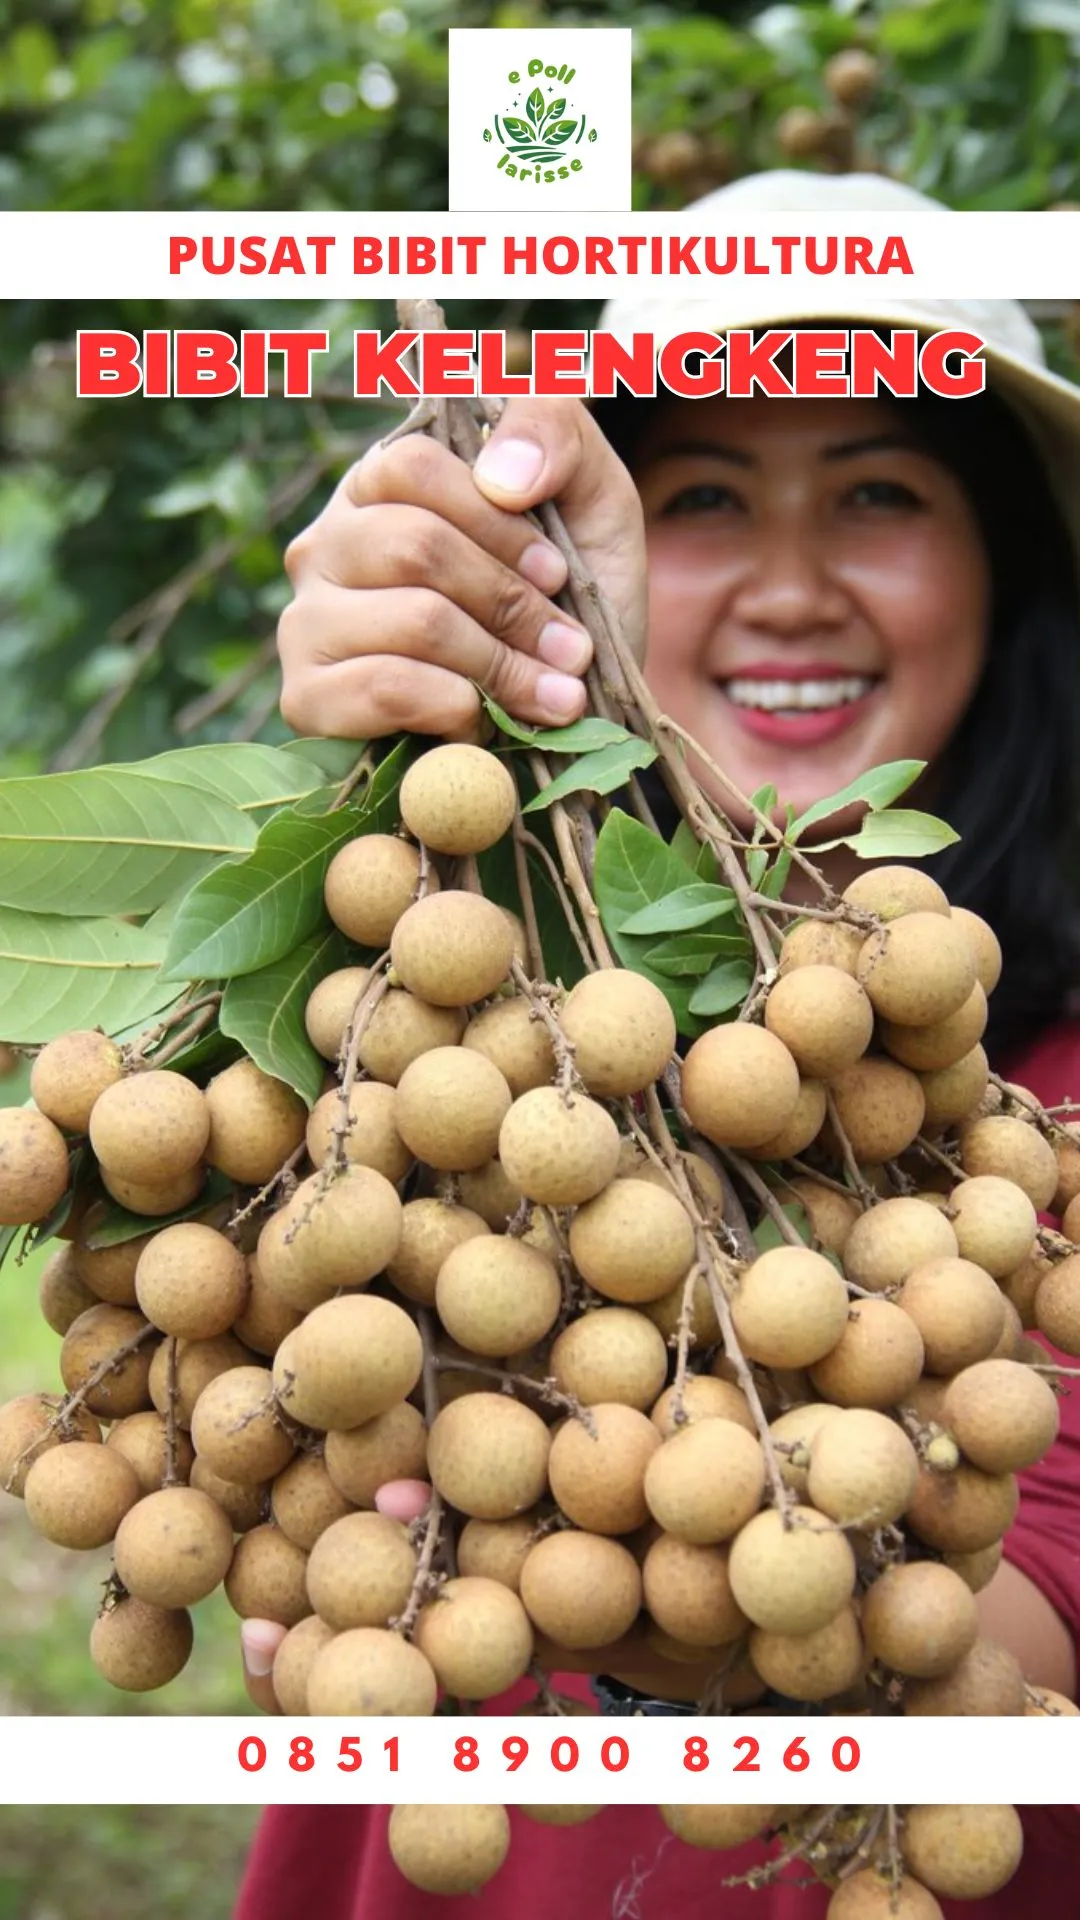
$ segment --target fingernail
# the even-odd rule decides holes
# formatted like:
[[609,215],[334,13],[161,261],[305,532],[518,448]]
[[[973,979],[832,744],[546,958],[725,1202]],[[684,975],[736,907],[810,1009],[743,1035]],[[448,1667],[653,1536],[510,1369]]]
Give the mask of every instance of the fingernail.
[[554,593],[562,587],[566,580],[568,571],[567,564],[556,548],[548,543],[537,542],[527,548],[519,560],[518,570],[528,581],[546,593]]
[[555,719],[562,720],[576,714],[580,709],[582,702],[582,689],[580,681],[560,674],[541,674],[537,680],[536,693],[538,704]]
[[273,1668],[274,1654],[268,1650],[261,1632],[244,1624],[241,1629],[241,1642],[244,1663],[251,1677],[260,1678],[269,1675]]
[[537,481],[543,469],[545,456],[541,447],[531,442],[513,439],[495,440],[488,443],[482,450],[475,464],[474,472],[486,483],[496,490],[510,494],[525,494]]
[[546,664],[566,673],[582,673],[587,667],[593,655],[589,638],[582,630],[557,622],[550,622],[540,632],[537,644],[538,655]]

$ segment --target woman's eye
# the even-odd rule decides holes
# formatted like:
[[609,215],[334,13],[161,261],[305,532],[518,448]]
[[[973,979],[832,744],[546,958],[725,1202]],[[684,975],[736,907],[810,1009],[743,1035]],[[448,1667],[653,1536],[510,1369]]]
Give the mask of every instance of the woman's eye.
[[740,510],[741,502],[731,488],[719,482],[698,482],[683,488],[669,498],[660,509],[660,517],[672,517],[676,515]]
[[922,505],[920,498],[911,488],[897,481],[875,480],[858,483],[848,496],[855,505],[876,508],[898,508],[917,511]]

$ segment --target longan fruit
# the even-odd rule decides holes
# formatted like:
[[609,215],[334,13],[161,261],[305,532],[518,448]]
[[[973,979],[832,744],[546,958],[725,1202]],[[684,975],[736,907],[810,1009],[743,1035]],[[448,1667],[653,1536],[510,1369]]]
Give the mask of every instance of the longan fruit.
[[210,1081],[205,1096],[210,1118],[210,1132],[206,1155],[208,1163],[239,1184],[257,1187],[267,1183],[302,1142],[307,1115],[304,1103],[288,1084],[262,1071],[252,1060],[242,1058]]
[[826,1625],[853,1596],[857,1565],[847,1536],[810,1507],[794,1506],[784,1516],[774,1507],[758,1512],[738,1531],[730,1547],[729,1571],[735,1600],[756,1626],[781,1634],[806,1634]]
[[1003,1115],[975,1120],[962,1129],[960,1135],[961,1163],[966,1176],[995,1175],[1011,1180],[1025,1192],[1038,1212],[1049,1208],[1057,1189],[1059,1176],[1057,1159],[1051,1145],[1029,1122]]
[[406,1202],[402,1212],[401,1235],[397,1251],[387,1265],[387,1277],[399,1291],[420,1304],[433,1305],[438,1274],[444,1262],[455,1248],[477,1236],[490,1236],[489,1224],[478,1214],[463,1206],[436,1197],[423,1197]]
[[808,1249],[789,1245],[774,1248],[758,1256],[741,1274],[731,1301],[731,1314],[744,1356],[769,1367],[794,1368],[809,1366],[829,1353],[840,1339],[847,1324],[849,1305],[845,1282],[829,1259]]
[[922,1337],[913,1319],[890,1300],[860,1299],[852,1304],[843,1334],[833,1349],[809,1370],[814,1389],[825,1399],[843,1407],[865,1407],[881,1410],[901,1403],[919,1378],[925,1361]]
[[38,1109],[59,1128],[66,1132],[81,1135],[86,1133],[92,1108],[100,1094],[120,1080],[123,1072],[122,1056],[118,1045],[101,1030],[73,1030],[46,1044],[35,1058],[30,1075],[30,1095]]
[[644,1471],[644,1494],[648,1510],[666,1532],[695,1545],[719,1544],[735,1535],[760,1508],[766,1477],[764,1453],[758,1440],[739,1425],[724,1419],[708,1419],[680,1429],[655,1450]]
[[969,909],[953,905],[951,912],[952,919],[962,930],[972,946],[975,956],[978,979],[986,994],[992,993],[999,982],[1003,964],[1002,951],[996,935],[984,919]]
[[934,1259],[957,1256],[957,1239],[949,1222],[939,1210],[914,1197],[900,1197],[882,1201],[861,1214],[852,1227],[844,1248],[844,1269],[849,1279],[860,1287],[877,1292],[899,1286],[917,1268]]
[[497,1148],[501,1128],[513,1098],[504,1076],[483,1053],[459,1047],[432,1048],[404,1070],[393,1097],[395,1126],[410,1150],[430,1167],[453,1172],[475,1169],[491,1159]]
[[511,826],[516,806],[516,790],[513,777],[504,761],[485,748],[455,742],[428,749],[410,765],[400,784],[399,801],[403,822],[416,839],[437,853],[460,856],[483,852],[495,844]]
[[602,1098],[619,1098],[640,1092],[658,1080],[675,1052],[676,1021],[664,993],[652,982],[628,969],[604,969],[586,976],[573,987],[559,1014],[559,1025],[574,1050],[574,1064],[589,1094]]
[[264,1522],[269,1517],[270,1483],[266,1482],[245,1485],[227,1480],[213,1472],[205,1462],[196,1457],[190,1471],[189,1484],[210,1496],[226,1515],[235,1533],[243,1533]]
[[754,1628],[749,1641],[750,1656],[757,1672],[770,1688],[790,1699],[802,1701],[829,1700],[855,1686],[864,1673],[866,1657],[856,1611],[850,1604],[841,1607],[824,1625],[806,1634],[793,1635]]
[[825,63],[822,77],[829,92],[841,105],[857,109],[862,106],[878,88],[882,75],[881,62],[862,47],[844,47]]
[[914,868],[899,863],[869,869],[861,874],[844,890],[842,898],[847,904],[887,922],[915,912],[951,917],[951,909],[945,891],[927,875]]
[[514,1098],[533,1088],[549,1084],[555,1078],[555,1059],[551,1040],[542,1022],[535,1014],[525,996],[517,995],[508,999],[498,1000],[473,1016],[462,1037],[462,1045],[486,1056],[504,1077]]
[[643,1490],[647,1465],[662,1443],[657,1429],[643,1412],[617,1403],[599,1403],[590,1408],[591,1431],[578,1418],[567,1419],[553,1436],[548,1465],[550,1492],[567,1518],[584,1531],[608,1535],[625,1534],[646,1523],[649,1511]]
[[933,1894],[910,1876],[905,1875],[894,1890],[890,1877],[871,1867],[860,1869],[834,1887],[825,1920],[944,1920],[942,1909]]
[[75,1268],[80,1280],[100,1299],[110,1304],[121,1306],[136,1306],[135,1273],[139,1257],[154,1235],[150,1233],[101,1247],[94,1247],[92,1242],[107,1220],[109,1211],[106,1202],[95,1202],[88,1210],[72,1243]]
[[[689,1326],[691,1351],[714,1345],[722,1338],[722,1332],[708,1285],[703,1275],[699,1273],[693,1282]],[[670,1292],[653,1301],[643,1303],[640,1312],[654,1324],[669,1344],[675,1341],[683,1310],[684,1283],[680,1281]]]
[[244,1307],[233,1323],[233,1332],[249,1350],[265,1357],[272,1357],[283,1339],[299,1324],[302,1314],[278,1296],[267,1283],[260,1268],[256,1254],[247,1256],[247,1294]]
[[[59,1365],[64,1386],[69,1393],[83,1389],[95,1370],[150,1325],[140,1313],[102,1303],[85,1310],[70,1326],[61,1346]],[[153,1346],[148,1338],[116,1364],[85,1392],[84,1403],[91,1413],[112,1420],[143,1410],[148,1404],[148,1382]]]
[[1064,1216],[1070,1204],[1080,1191],[1080,1130],[1073,1124],[1064,1128],[1063,1133],[1054,1135],[1052,1143],[1058,1168],[1058,1184],[1052,1203],[1052,1210],[1055,1215]]
[[563,1293],[558,1270],[549,1258],[516,1238],[485,1233],[468,1238],[450,1252],[437,1275],[435,1305],[441,1323],[453,1339],[470,1352],[491,1358],[500,1358],[537,1344],[551,1329],[559,1314]]
[[918,1474],[918,1458],[909,1437],[897,1423],[878,1411],[851,1408],[822,1423],[811,1441],[808,1477],[809,1503],[844,1526],[884,1526],[898,1521],[914,1493]]
[[[354,944],[380,951],[388,945],[396,923],[417,897],[421,868],[419,850],[398,836],[371,833],[360,835],[340,848],[329,864],[324,881],[325,906],[332,921]],[[438,876],[429,869],[426,888],[433,893],[439,890]]]
[[67,1188],[69,1176],[68,1151],[63,1135],[50,1119],[29,1107],[0,1107],[0,1225],[21,1225],[43,1220],[60,1201]]
[[775,1806],[739,1805],[716,1805],[703,1803],[687,1805],[662,1805],[657,1809],[665,1825],[678,1839],[691,1846],[719,1850],[733,1849],[765,1833],[773,1824],[778,1810]]
[[612,1181],[597,1197],[578,1207],[570,1226],[569,1241],[571,1256],[580,1274],[598,1293],[627,1306],[661,1298],[685,1277],[694,1259],[694,1228],[685,1207],[672,1191],[630,1178]]
[[930,1891],[945,1898],[984,1899],[995,1893],[1015,1875],[1023,1853],[1023,1830],[1019,1814],[1012,1805],[920,1805],[908,1807],[903,1818],[901,1846],[905,1864]]
[[780,977],[770,990],[765,1007],[765,1027],[786,1045],[803,1076],[828,1081],[838,1072],[851,1065],[865,1052],[873,1034],[874,1012],[862,987],[842,968],[809,964]]
[[399,1803],[391,1811],[387,1839],[394,1863],[409,1883],[431,1894],[461,1895],[474,1893],[487,1884],[501,1868],[509,1850],[511,1835],[509,1816],[502,1805],[411,1806]]
[[905,1517],[912,1530],[927,1545],[944,1552],[974,1553],[1001,1540],[1014,1520],[1018,1504],[1018,1488],[1013,1474],[989,1475],[963,1462],[951,1472],[941,1473],[922,1465],[914,1496],[907,1506]]
[[243,1309],[249,1288],[245,1258],[221,1232],[192,1220],[167,1227],[153,1237],[138,1259],[135,1283],[137,1301],[142,1312],[164,1333],[188,1339],[209,1339],[226,1332]]
[[278,1420],[272,1393],[273,1376],[268,1368],[250,1365],[230,1368],[210,1380],[196,1399],[191,1418],[191,1437],[197,1454],[221,1478],[244,1485],[254,1485],[276,1478],[294,1457],[295,1443]]
[[497,1581],[515,1593],[519,1592],[523,1563],[536,1538],[537,1515],[526,1513],[506,1520],[488,1521],[472,1518],[466,1521],[457,1540],[457,1566],[460,1574]]
[[498,1158],[494,1158],[477,1169],[467,1171],[456,1177],[455,1183],[463,1205],[482,1219],[492,1231],[502,1232],[517,1210],[524,1197],[520,1190],[508,1177]]
[[84,1406],[75,1407],[67,1417],[66,1430],[55,1422],[57,1403],[46,1395],[30,1393],[17,1396],[0,1407],[0,1490],[21,1498],[31,1465],[46,1451],[74,1439],[91,1444],[100,1444],[101,1432],[98,1423]]
[[722,1646],[740,1638],[750,1625],[732,1595],[728,1566],[729,1556],[726,1546],[691,1544],[664,1532],[646,1550],[641,1568],[644,1604],[655,1625],[683,1644],[696,1649]]
[[984,1047],[977,1045],[952,1066],[919,1075],[925,1102],[925,1127],[929,1130],[947,1128],[966,1118],[976,1111],[988,1085],[989,1065]]
[[534,1203],[559,1207],[582,1204],[596,1197],[613,1179],[619,1151],[619,1135],[613,1118],[595,1100],[578,1094],[565,1098],[554,1086],[530,1090],[512,1103],[499,1131],[498,1156],[507,1179]]
[[693,1126],[714,1144],[738,1148],[755,1145],[779,1132],[790,1121],[800,1094],[799,1070],[788,1048],[772,1033],[744,1021],[712,1028],[690,1047],[683,1065],[683,1102]]
[[[923,1126],[926,1100],[918,1076],[888,1058],[874,1056],[862,1058],[835,1078],[830,1087],[839,1120],[857,1162],[875,1167],[906,1152]],[[830,1122],[826,1122],[822,1137],[832,1154],[839,1148]]]
[[37,1531],[56,1545],[83,1550],[99,1547],[113,1539],[125,1514],[140,1500],[142,1491],[133,1466],[117,1450],[78,1440],[44,1451],[30,1467],[25,1479],[24,1496],[28,1517]]
[[295,1625],[312,1611],[305,1582],[308,1555],[274,1523],[262,1523],[242,1534],[236,1542],[231,1562],[224,1579],[225,1594],[233,1610],[241,1619],[265,1618],[288,1628]]
[[964,931],[937,913],[915,911],[903,915],[868,937],[859,956],[857,975],[879,1017],[902,1026],[924,1027],[936,1025],[961,1009],[977,983],[974,953]]
[[1058,1399],[1044,1377],[1010,1359],[986,1359],[966,1368],[950,1381],[944,1401],[944,1424],[949,1428],[968,1461],[990,1474],[1020,1472],[1041,1459],[1053,1444],[1060,1426]]
[[347,1163],[327,1185],[320,1173],[303,1180],[285,1206],[266,1223],[258,1241],[257,1256],[267,1283],[291,1306],[304,1311],[326,1302],[339,1287],[361,1287],[384,1268],[397,1251],[401,1233],[402,1204],[393,1184],[373,1168]]
[[942,1557],[944,1564],[957,1573],[972,1593],[978,1593],[988,1586],[1000,1566],[1003,1556],[1003,1543],[998,1539],[989,1547],[971,1552],[945,1552]]
[[827,1421],[840,1419],[842,1409],[828,1402],[810,1402],[786,1410],[772,1421],[769,1430],[776,1454],[780,1477],[801,1504],[809,1504],[808,1478],[813,1442],[820,1429]]
[[730,1381],[710,1375],[688,1374],[684,1383],[682,1398],[682,1420],[676,1420],[677,1397],[674,1383],[664,1390],[651,1408],[650,1417],[662,1437],[666,1439],[686,1425],[693,1424],[704,1418],[722,1418],[733,1422],[754,1435],[757,1431],[752,1412],[742,1391]]
[[128,1212],[144,1217],[160,1219],[177,1213],[188,1207],[199,1195],[205,1183],[205,1166],[200,1162],[167,1182],[142,1183],[128,1180],[112,1173],[105,1167],[99,1168],[103,1186],[111,1198]]
[[618,1402],[643,1412],[652,1406],[662,1388],[667,1374],[667,1349],[661,1332],[641,1314],[619,1306],[589,1310],[563,1328],[551,1346],[549,1368],[559,1390],[572,1395],[585,1407],[600,1402]]
[[1080,1714],[1080,1706],[1061,1694],[1052,1689],[1028,1686],[1026,1690],[1027,1700],[1024,1710],[1025,1717],[1074,1717]]
[[413,1320],[401,1307],[376,1295],[341,1295],[314,1309],[280,1346],[273,1367],[274,1390],[283,1408],[292,1418],[319,1429],[355,1428],[408,1396],[420,1378],[423,1356],[421,1337]]
[[421,1610],[416,1623],[415,1643],[430,1661],[441,1687],[457,1698],[482,1701],[504,1692],[525,1674],[533,1655],[534,1633],[521,1599],[504,1584],[479,1576],[464,1576],[448,1579]]
[[540,1416],[514,1399],[499,1393],[477,1392],[452,1401],[440,1410],[428,1434],[428,1470],[436,1489],[451,1506],[471,1517],[493,1520],[509,1518],[535,1505],[547,1489],[547,1470],[551,1442],[549,1432]]
[[854,978],[860,949],[866,937],[862,929],[839,922],[824,922],[814,919],[808,919],[795,924],[783,938],[779,959],[779,970],[781,977],[806,966],[829,966],[844,972]]
[[1064,1353],[1080,1354],[1080,1254],[1072,1254],[1053,1264],[1041,1280],[1034,1298],[1034,1317],[1037,1330]]
[[465,1009],[432,1006],[401,988],[395,986],[381,996],[362,1034],[358,1054],[360,1065],[374,1080],[396,1086],[407,1067],[423,1054],[435,1048],[457,1045],[463,1038],[467,1017]]
[[155,1069],[137,1072],[106,1088],[96,1101],[89,1122],[90,1144],[105,1173],[121,1182],[161,1187],[188,1174],[204,1157],[210,1134],[210,1110],[203,1092],[178,1073]]
[[435,1709],[438,1687],[432,1667],[418,1649],[399,1634],[385,1629],[355,1628],[335,1635],[315,1656],[309,1671],[307,1689],[308,1713],[321,1716],[429,1716]]
[[1026,1702],[1025,1682],[1019,1664],[1011,1652],[984,1639],[977,1639],[972,1647],[953,1668],[940,1677],[915,1681],[905,1686],[902,1705],[906,1716],[938,1715],[1023,1715]]
[[334,1638],[334,1630],[315,1614],[309,1613],[287,1632],[279,1645],[273,1661],[272,1684],[274,1695],[281,1712],[286,1715],[304,1715],[308,1714],[307,1691],[309,1673],[317,1653]]
[[63,1336],[80,1314],[96,1304],[99,1298],[79,1277],[74,1247],[65,1243],[51,1254],[42,1271],[38,1289],[38,1298],[43,1317],[53,1331]]
[[521,1805],[518,1809],[519,1813],[538,1824],[562,1827],[582,1824],[603,1810],[600,1806],[560,1804],[551,1806]]
[[497,906],[481,896],[460,890],[449,890],[428,896],[408,908],[396,925],[391,940],[391,959],[396,980],[417,997],[435,1006],[462,1007],[488,998],[508,976],[514,949],[513,931]]
[[941,1021],[915,1026],[882,1019],[878,1027],[879,1037],[887,1052],[903,1064],[921,1073],[939,1071],[952,1066],[973,1050],[983,1037],[988,1019],[987,995],[977,980],[965,1001],[951,1014]]
[[323,978],[313,990],[305,1005],[305,1025],[308,1037],[315,1049],[325,1060],[336,1061],[341,1049],[345,1033],[351,1023],[358,1003],[370,980],[370,968],[350,967],[336,970]]
[[[246,1348],[230,1333],[205,1341],[177,1340],[175,1344],[175,1411],[178,1428],[190,1430],[195,1404],[209,1382],[228,1370],[248,1365],[252,1359]],[[149,1369],[148,1390],[153,1407],[163,1416],[169,1409],[170,1342],[162,1341],[156,1349]]]
[[366,1509],[374,1509],[376,1492],[386,1481],[422,1478],[426,1470],[427,1430],[419,1410],[403,1399],[384,1412],[352,1429],[327,1432],[325,1444],[325,1466],[332,1483],[351,1504]]
[[89,1649],[94,1668],[113,1686],[131,1692],[145,1692],[164,1687],[182,1671],[190,1656],[194,1641],[193,1623],[186,1609],[167,1610],[128,1596],[100,1611],[90,1632]]
[[923,1339],[926,1371],[948,1377],[990,1355],[1001,1336],[1005,1317],[1005,1304],[999,1288],[985,1271],[968,1260],[947,1257],[928,1261],[909,1274],[897,1297],[897,1304],[913,1319]]
[[[114,1450],[122,1454],[133,1467],[143,1494],[152,1492],[162,1487],[168,1466],[167,1429],[163,1416],[155,1411],[150,1410],[130,1415],[114,1424],[106,1439],[106,1450]],[[175,1438],[175,1474],[181,1483],[187,1483],[194,1460],[194,1452],[189,1434],[178,1428]]]
[[1031,1254],[1037,1226],[1036,1212],[1027,1194],[1012,1180],[992,1175],[981,1175],[963,1179],[953,1189],[949,1197],[953,1229],[956,1235],[961,1257],[983,1268],[996,1280],[1004,1278],[1022,1264]]
[[642,1604],[642,1582],[639,1567],[627,1547],[608,1537],[577,1531],[564,1530],[548,1534],[529,1550],[521,1570],[520,1597],[535,1628],[562,1649],[583,1650],[604,1646],[618,1639],[632,1627]]
[[960,1575],[948,1566],[924,1559],[886,1568],[870,1585],[862,1600],[862,1629],[868,1654],[894,1672],[916,1679],[934,1679],[951,1672],[974,1646],[978,1637],[979,1619],[973,1592]]
[[749,1159],[777,1162],[800,1155],[817,1139],[826,1117],[827,1097],[825,1084],[814,1080],[802,1080],[794,1110],[785,1125],[777,1133],[758,1143],[742,1148]]
[[338,1131],[343,1125],[347,1128],[342,1137],[342,1151],[347,1162],[373,1168],[394,1185],[403,1179],[413,1164],[413,1155],[402,1139],[395,1123],[395,1089],[378,1081],[356,1081],[350,1089],[347,1101],[343,1103],[339,1089],[330,1089],[317,1100],[306,1122],[306,1142],[309,1159],[318,1169],[327,1165],[336,1149]]
[[207,1494],[194,1487],[170,1487],[142,1497],[123,1518],[116,1535],[114,1554],[117,1576],[132,1596],[167,1610],[185,1608],[206,1597],[225,1577],[233,1557],[233,1531],[225,1514]]
[[306,1553],[310,1552],[318,1539],[332,1524],[353,1510],[351,1504],[330,1479],[324,1459],[318,1453],[302,1452],[294,1457],[273,1482],[271,1493],[271,1514],[273,1521],[285,1536]]
[[806,1212],[813,1235],[825,1251],[843,1255],[850,1230],[863,1215],[854,1196],[848,1197],[822,1185],[809,1177],[800,1175],[783,1181],[779,1195],[782,1204],[788,1204],[793,1198]]

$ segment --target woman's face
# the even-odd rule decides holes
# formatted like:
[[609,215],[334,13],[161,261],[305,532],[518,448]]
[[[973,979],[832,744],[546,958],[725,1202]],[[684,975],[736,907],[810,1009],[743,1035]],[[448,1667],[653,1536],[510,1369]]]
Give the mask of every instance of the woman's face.
[[933,762],[941,755],[972,698],[985,660],[990,614],[990,569],[975,516],[958,479],[920,446],[901,406],[881,401],[671,400],[658,406],[633,464],[647,522],[650,566],[649,682],[662,709],[687,730],[746,795],[769,783],[799,811],[876,764],[908,758]]

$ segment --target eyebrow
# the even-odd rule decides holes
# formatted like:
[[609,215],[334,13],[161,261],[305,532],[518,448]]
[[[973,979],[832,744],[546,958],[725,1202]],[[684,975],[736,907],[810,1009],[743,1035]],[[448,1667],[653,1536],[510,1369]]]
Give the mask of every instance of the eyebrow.
[[[744,450],[715,441],[690,437],[661,443],[650,456],[653,462],[682,457],[714,457],[746,469],[757,466],[757,456]],[[870,453],[889,451],[919,451],[918,443],[910,437],[894,431],[860,438],[830,446],[823,450],[822,459],[832,462]]]

